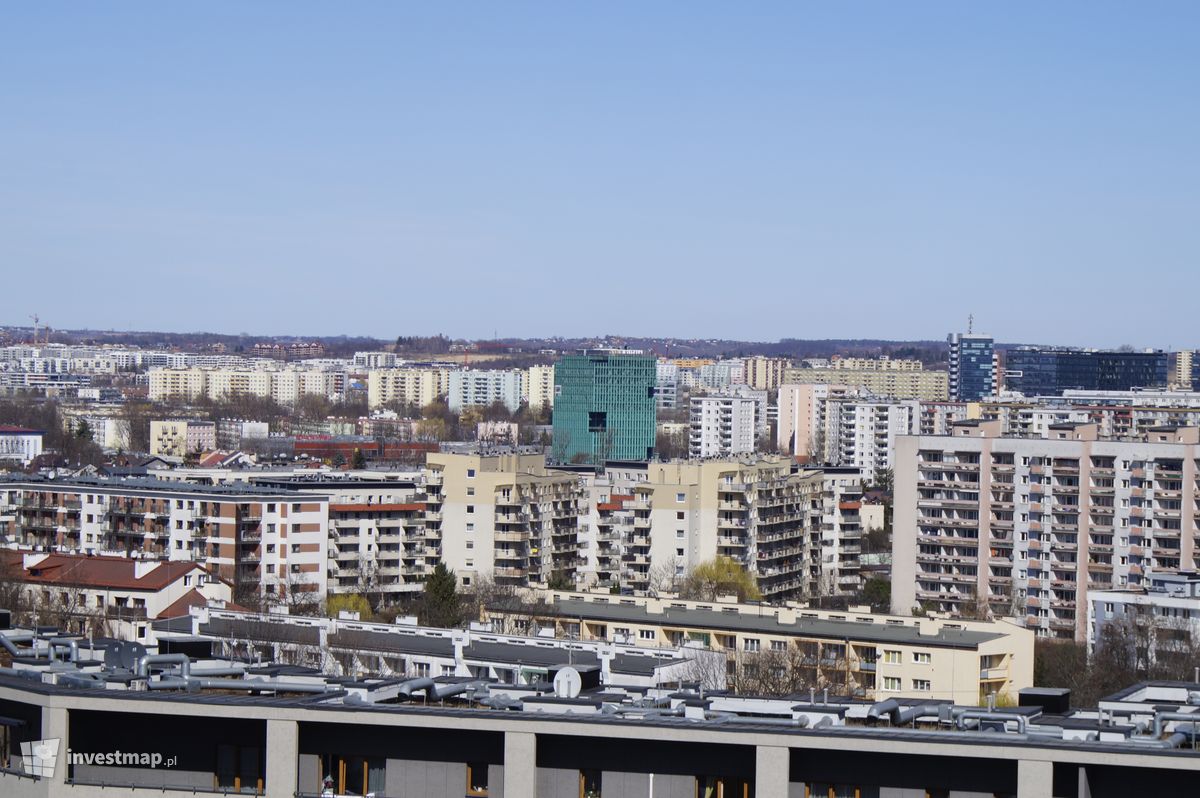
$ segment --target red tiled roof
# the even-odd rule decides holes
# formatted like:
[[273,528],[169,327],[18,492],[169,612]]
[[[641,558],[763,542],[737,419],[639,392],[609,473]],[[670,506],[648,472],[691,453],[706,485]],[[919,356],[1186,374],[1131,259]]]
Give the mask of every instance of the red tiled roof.
[[14,426],[0,425],[0,434],[44,434],[43,432],[36,430]]
[[[199,589],[193,588],[158,614],[157,619],[173,618],[188,615],[190,607],[205,607],[209,605],[209,600]],[[232,602],[217,602],[221,609],[243,612],[249,612],[250,610]]]
[[117,557],[94,557],[58,554],[50,554],[30,568],[24,568],[22,562],[23,552],[8,550],[3,553],[9,563],[22,571],[19,578],[26,583],[146,591],[158,591],[191,572],[205,570],[195,562],[172,561],[159,562],[139,578],[135,576],[136,560]]

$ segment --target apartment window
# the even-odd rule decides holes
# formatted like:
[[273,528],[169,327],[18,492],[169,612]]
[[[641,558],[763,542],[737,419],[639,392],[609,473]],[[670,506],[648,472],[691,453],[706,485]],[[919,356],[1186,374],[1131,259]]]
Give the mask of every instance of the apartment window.
[[683,557],[684,555],[684,551],[686,551],[682,548],[678,548],[676,549],[677,557]]
[[912,683],[914,691],[920,691],[927,692],[931,691],[931,681],[924,679],[913,679]]
[[465,567],[469,569],[473,569],[474,567],[473,560],[465,560]]
[[300,553],[300,544],[292,544],[290,548],[290,553],[295,554]]
[[273,513],[276,512],[276,505],[273,503],[268,503],[267,506],[267,512]]
[[474,542],[469,540],[468,539],[465,544],[466,549],[470,550],[474,548]]
[[469,514],[473,514],[475,510],[475,509],[474,505],[467,505],[466,508],[466,512]]
[[639,632],[639,638],[645,640],[653,640],[656,638],[656,634],[654,630],[650,629],[640,629]]
[[883,659],[886,664],[902,664],[902,655],[900,650],[885,650]]
[[686,498],[686,494],[681,492],[676,494],[676,501],[680,503],[684,502]]
[[467,764],[466,769],[467,773],[466,792],[468,796],[489,796],[488,771],[488,766],[486,763],[474,762]]
[[476,472],[474,468],[470,468],[468,469],[467,470],[467,478],[473,478],[476,476]]
[[685,534],[685,530],[677,530],[676,532],[677,538],[681,539],[685,537],[686,533]]
[[475,488],[472,486],[470,486],[466,488],[466,495],[469,496],[474,496],[475,494]]
[[677,511],[676,518],[677,516],[677,520],[684,520],[685,516],[685,512],[683,511]]
[[931,664],[931,654],[928,652],[913,652],[913,662],[916,664]]
[[466,531],[469,532],[473,532],[475,528],[474,526],[474,522],[467,522],[466,525]]
[[744,650],[748,652],[758,652],[760,649],[760,641],[756,638],[746,638],[744,641]]
[[901,691],[901,679],[898,677],[883,677],[883,691]]
[[624,638],[628,638],[631,636],[631,632],[630,628],[622,627],[617,627],[613,629],[615,637]]
[[275,553],[275,544],[271,543],[266,545],[266,552],[270,554]]
[[772,651],[785,651],[787,648],[787,642],[782,640],[772,640],[770,647]]

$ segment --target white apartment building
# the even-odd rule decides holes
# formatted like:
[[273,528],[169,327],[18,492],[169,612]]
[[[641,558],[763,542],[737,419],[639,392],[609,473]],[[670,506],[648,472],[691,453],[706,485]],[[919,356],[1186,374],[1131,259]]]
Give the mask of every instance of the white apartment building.
[[677,406],[680,377],[680,367],[673,362],[660,359],[656,365],[656,385],[655,389],[656,399],[658,409],[673,409]]
[[523,385],[523,397],[532,411],[539,411],[543,408],[552,408],[554,404],[554,365],[549,365],[529,367]]
[[400,361],[396,354],[391,352],[356,352],[353,357],[352,362],[355,367],[367,369],[393,368],[399,365]]
[[871,477],[892,468],[896,436],[917,433],[920,415],[919,403],[914,400],[904,401],[871,400],[844,398],[827,402],[825,443],[826,447],[824,461],[839,466],[852,466]]
[[1162,655],[1178,654],[1190,659],[1200,641],[1200,575],[1194,571],[1170,574],[1154,575],[1147,586],[1141,588],[1093,592],[1089,595],[1087,639],[1089,651],[1093,651],[1104,626],[1111,623],[1123,623],[1136,630],[1146,649],[1145,656],[1152,662]]
[[368,404],[372,410],[389,403],[398,402],[422,407],[448,394],[450,370],[442,368],[426,368],[413,367],[375,370],[368,372]]
[[1000,421],[968,421],[957,424],[948,436],[903,436],[897,439],[893,555],[893,609],[909,613],[916,605],[951,613],[982,612],[1021,619],[1041,635],[1085,640],[1087,629],[1086,609],[1092,592],[1145,586],[1154,576],[1197,568],[1200,551],[1196,523],[1200,497],[1197,480],[1200,439],[1199,428],[1158,428],[1137,439],[1102,439],[1095,424],[1055,424],[1040,438],[1004,437]]
[[0,463],[5,461],[16,462],[25,465],[42,453],[43,432],[12,426],[0,426]]
[[693,458],[725,457],[751,453],[755,450],[757,409],[755,399],[734,396],[716,395],[692,396],[690,408],[689,456]]
[[448,384],[448,406],[453,413],[461,413],[465,408],[475,406],[488,406],[497,402],[504,404],[512,413],[519,409],[523,393],[523,387],[525,374],[525,370],[485,370],[465,369],[450,372]]

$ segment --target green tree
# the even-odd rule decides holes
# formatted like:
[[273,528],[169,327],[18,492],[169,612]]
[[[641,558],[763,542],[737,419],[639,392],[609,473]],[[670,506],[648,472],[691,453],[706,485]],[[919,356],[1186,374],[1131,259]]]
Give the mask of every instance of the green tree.
[[358,470],[365,469],[367,465],[365,456],[360,448],[355,448],[353,458],[352,465],[353,469]]
[[680,595],[685,598],[698,600],[713,601],[720,595],[736,594],[739,601],[752,601],[761,600],[762,595],[756,583],[755,577],[741,564],[729,557],[720,556],[716,558],[699,564],[685,577],[680,587]]
[[862,601],[868,604],[874,612],[890,612],[891,592],[891,585],[888,580],[880,578],[871,578],[866,581],[862,591]]
[[341,611],[357,612],[361,621],[368,621],[372,619],[372,613],[369,601],[365,596],[358,594],[338,594],[329,596],[326,602],[326,613],[328,617],[336,618]]
[[418,614],[421,625],[448,628],[458,627],[462,622],[463,609],[462,600],[457,591],[457,580],[453,571],[448,568],[440,562],[426,580]]

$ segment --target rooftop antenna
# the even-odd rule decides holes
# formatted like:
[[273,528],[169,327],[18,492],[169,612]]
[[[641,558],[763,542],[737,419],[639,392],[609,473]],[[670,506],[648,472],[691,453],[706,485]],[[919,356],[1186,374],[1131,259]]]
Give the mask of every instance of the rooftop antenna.
[[968,333],[969,335],[973,333],[973,314],[969,314],[968,323]]

